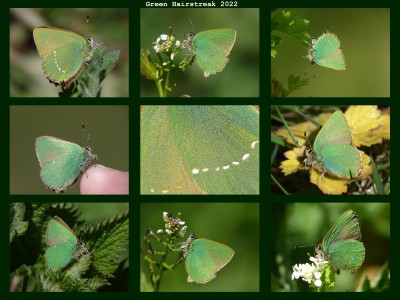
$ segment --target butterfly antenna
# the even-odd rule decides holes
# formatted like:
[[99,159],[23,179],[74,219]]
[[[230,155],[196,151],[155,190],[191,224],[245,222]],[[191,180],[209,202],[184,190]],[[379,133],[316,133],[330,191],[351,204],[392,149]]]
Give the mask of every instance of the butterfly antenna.
[[295,246],[294,249],[304,248],[307,247],[315,246],[318,244],[311,244],[307,245]]
[[304,132],[304,136],[308,143],[311,148],[311,144],[307,136],[307,134],[305,130]]
[[89,133],[85,142],[85,126],[83,122],[82,124],[82,133],[83,145],[88,146],[88,143],[89,141],[90,136]]
[[89,17],[90,16],[87,16],[86,25],[86,39],[89,39],[88,29]]
[[192,27],[192,31],[195,32],[192,20],[190,17],[190,22]]

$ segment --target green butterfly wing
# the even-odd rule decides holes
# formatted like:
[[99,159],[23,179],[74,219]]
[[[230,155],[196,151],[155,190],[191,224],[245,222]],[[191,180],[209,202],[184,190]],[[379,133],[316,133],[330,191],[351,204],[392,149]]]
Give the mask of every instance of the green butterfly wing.
[[314,48],[313,59],[314,62],[321,66],[337,70],[345,70],[346,65],[343,53],[340,47],[340,42],[336,35],[330,32],[326,32],[317,39],[315,43],[312,47]]
[[193,43],[194,52],[196,56],[196,60],[201,69],[204,71],[204,76],[207,77],[210,75],[215,74],[223,70],[229,59],[228,57],[232,49],[236,39],[236,30],[228,28],[221,28],[223,29],[218,29],[203,31],[196,34],[193,38]]
[[78,180],[80,173],[89,165],[91,161],[97,159],[97,156],[93,155],[86,149],[74,143],[48,136],[37,137],[35,144],[36,152],[41,169],[40,174],[42,180],[48,188],[56,192],[62,192]]
[[80,35],[70,31],[58,28],[52,27],[38,27],[33,30],[33,35],[36,46],[41,57],[44,58],[49,54],[67,45],[75,45],[79,47],[77,48],[82,48],[83,45],[86,45],[86,40]]
[[81,46],[73,44],[68,45],[64,46],[56,51],[51,53],[44,58],[42,62],[42,66],[45,73],[49,80],[53,82],[59,83],[67,82],[78,75],[84,66],[86,46]]
[[352,145],[352,135],[347,121],[343,113],[339,109],[333,113],[320,130],[314,142],[313,148],[316,155],[316,160],[325,165],[325,170],[330,174],[340,178],[354,178],[359,174],[362,168],[362,162],[361,155],[357,148]]
[[45,256],[47,264],[53,271],[57,271],[65,266],[70,262],[74,255],[77,248],[76,245],[74,245],[68,242],[63,242],[65,243],[60,243],[51,247],[46,250]]
[[348,210],[342,214],[335,222],[330,229],[324,238],[323,243],[324,248],[329,247],[331,243],[343,240],[351,239],[356,240],[361,240],[361,230],[359,218],[355,212],[351,210]]
[[364,245],[361,241],[361,228],[359,219],[356,213],[352,210],[348,210],[341,215],[332,226],[322,241],[322,249],[326,258],[331,262],[335,269],[348,269],[354,272],[359,267],[360,267],[365,258],[365,249]]
[[252,106],[182,106],[144,106],[141,117],[141,194],[150,194],[259,194],[259,117],[258,110]]
[[345,240],[332,243],[327,250],[326,256],[336,270],[341,269],[347,269],[354,272],[361,266],[365,259],[365,248],[363,243],[359,241],[355,240]]
[[54,271],[55,271],[65,266],[70,262],[74,255],[77,248],[78,243],[78,239],[66,223],[60,218],[57,216],[50,220],[47,227],[46,236],[46,243],[49,247],[46,251],[45,255],[46,261],[49,267]]
[[42,65],[44,71],[49,80],[58,84],[67,83],[78,75],[84,66],[84,62],[91,58],[91,46],[88,41],[80,35],[67,30],[51,27],[38,27],[34,29],[33,34],[34,40],[38,51],[41,57],[43,58]]
[[322,162],[325,167],[325,170],[330,174],[340,178],[345,178],[349,179],[354,178],[359,175],[362,168],[362,160],[361,155],[357,148],[353,145],[341,144],[336,144],[323,147],[320,152],[319,161]]
[[337,52],[337,51],[340,47],[340,42],[336,35],[332,33],[328,32],[323,34],[316,40],[316,41],[314,45],[315,55],[315,59],[320,59],[332,55]]
[[315,153],[319,154],[323,148],[329,145],[340,144],[352,144],[352,135],[347,121],[343,113],[339,109],[332,114],[323,126],[319,132],[314,142],[313,148]]
[[233,249],[223,244],[205,239],[197,239],[192,241],[189,247],[189,251],[186,257],[185,264],[189,282],[206,283],[215,278],[217,272],[223,268],[232,258],[234,254]]

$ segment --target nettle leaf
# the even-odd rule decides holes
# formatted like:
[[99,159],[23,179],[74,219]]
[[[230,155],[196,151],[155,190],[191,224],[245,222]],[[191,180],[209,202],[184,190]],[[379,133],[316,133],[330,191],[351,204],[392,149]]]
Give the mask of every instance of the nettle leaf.
[[122,251],[126,250],[125,246],[128,244],[129,230],[129,221],[128,214],[123,214],[112,219],[108,219],[98,224],[93,228],[92,228],[84,235],[89,237],[91,243],[87,243],[89,249],[95,253],[92,263],[92,267],[102,274],[107,277],[113,277],[112,273],[119,267],[119,256]]

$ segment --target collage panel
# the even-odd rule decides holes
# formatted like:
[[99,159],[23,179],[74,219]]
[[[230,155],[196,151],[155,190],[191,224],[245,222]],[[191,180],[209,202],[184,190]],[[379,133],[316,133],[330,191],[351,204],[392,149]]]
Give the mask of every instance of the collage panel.
[[140,286],[141,292],[258,292],[260,267],[259,237],[260,225],[259,220],[260,212],[258,203],[141,203],[140,216],[140,245],[141,249],[140,253]]
[[129,8],[10,8],[10,97],[129,97]]
[[259,107],[247,105],[145,105],[141,109],[141,122],[140,185],[141,194],[204,194],[255,195],[259,194]]
[[271,208],[271,217],[269,223],[271,227],[271,292],[308,292],[312,291],[341,292],[357,292],[390,290],[390,234],[391,228],[390,203],[272,203]]
[[259,8],[168,8],[141,8],[140,13],[140,47],[141,51],[140,72],[141,76],[140,85],[140,97],[259,97],[260,66],[259,49]]
[[271,194],[314,194],[337,195],[347,194],[358,195],[390,195],[390,106],[362,105],[351,105],[349,106],[273,106],[271,113],[271,175],[273,179],[271,186]]
[[390,97],[390,66],[391,62],[390,53],[390,32],[391,12],[389,7],[384,8],[284,8],[274,9],[271,14],[271,97]]
[[129,203],[65,203],[53,204],[40,202],[26,203],[16,202],[10,204],[10,292],[127,292],[129,288]]
[[[13,292],[65,292],[61,297],[139,299],[166,297],[202,297],[193,294],[242,300],[278,298],[281,292],[352,292],[344,297],[353,297],[356,292],[392,292],[386,298],[396,298],[398,286],[390,286],[390,266],[398,267],[390,257],[391,247],[396,246],[399,226],[390,216],[391,205],[396,212],[397,188],[391,200],[391,143],[390,132],[400,127],[389,120],[392,107],[396,112],[397,90],[391,83],[398,61],[396,34],[400,2],[376,3],[376,7],[358,8],[347,2],[322,3],[314,1],[307,3],[308,8],[278,8],[270,1],[251,0],[227,1],[158,1],[136,0],[111,3],[115,8],[6,8],[3,36],[9,37],[9,51],[3,46],[4,57],[9,59],[1,104],[6,163],[0,193],[4,203],[2,244],[5,254],[3,273],[9,280],[0,293],[0,298],[9,299]],[[270,151],[260,153],[260,141],[269,124],[271,135]],[[335,199],[324,195],[359,195]],[[70,195],[70,203],[60,201]],[[270,44],[271,59],[266,56]],[[51,7],[55,3],[40,3]]]
[[54,194],[59,193],[74,194],[129,194],[129,106],[108,106],[94,105],[86,106],[16,105],[10,107],[10,194]]

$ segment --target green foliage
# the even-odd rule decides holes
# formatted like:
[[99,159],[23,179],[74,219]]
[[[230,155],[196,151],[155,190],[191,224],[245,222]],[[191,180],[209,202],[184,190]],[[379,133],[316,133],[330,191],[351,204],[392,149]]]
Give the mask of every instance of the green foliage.
[[300,78],[300,76],[297,76],[289,75],[288,80],[288,87],[287,89],[283,87],[283,86],[277,79],[273,79],[271,85],[271,97],[286,97],[293,92],[300,89],[304,86],[308,85],[309,81],[309,79],[305,78]]
[[[144,271],[141,271],[141,291],[159,291],[160,285],[164,271],[172,271],[181,263],[184,257],[184,254],[177,240],[186,234],[187,226],[180,227],[186,222],[179,220],[180,212],[175,219],[171,214],[163,212],[163,216],[166,230],[158,230],[156,235],[151,228],[148,228],[144,237],[145,245],[146,249],[141,249],[142,258],[148,265],[150,272],[150,277],[148,280]],[[174,252],[179,252],[179,256],[174,264],[168,264],[167,259],[168,255]],[[157,250],[161,248],[161,252]]]
[[[283,10],[272,14],[271,21],[271,57],[275,59],[278,54],[277,46],[285,40],[275,33],[285,34],[299,41],[303,44],[308,46],[311,42],[312,37],[309,33],[309,29],[308,27],[309,21],[298,17],[292,12]],[[271,97],[286,97],[293,92],[307,85],[309,80],[300,78],[300,76],[288,75],[288,87],[284,88],[282,83],[280,82],[272,76],[271,89]]]
[[333,287],[335,284],[335,272],[331,265],[327,265],[322,272],[320,280],[321,280],[322,284],[319,288],[318,286],[318,292],[324,292],[329,288]]
[[157,70],[156,66],[152,61],[150,57],[150,51],[148,50],[141,49],[140,58],[140,73],[148,79],[151,80],[156,80],[157,76]]
[[390,271],[387,263],[385,263],[380,270],[378,275],[376,277],[375,282],[373,285],[367,276],[362,285],[362,292],[390,292]]
[[[311,42],[312,37],[309,33],[309,29],[308,27],[309,21],[305,19],[299,18],[293,13],[289,11],[282,10],[272,15],[271,22],[271,32],[275,31],[277,32],[286,34],[296,39],[304,44],[308,46]],[[280,37],[276,35],[271,33],[271,56],[276,57],[277,52],[276,47],[283,41]]]
[[187,54],[178,64],[174,59],[181,51],[189,46],[189,39],[182,42],[183,43],[177,42],[175,37],[172,33],[172,28],[169,28],[168,34],[163,34],[159,37],[156,40],[153,44],[153,48],[158,58],[158,62],[154,61],[150,58],[150,51],[147,49],[141,49],[140,62],[140,73],[148,79],[154,81],[155,83],[160,97],[167,97],[169,93],[173,91],[175,84],[170,85],[171,74],[174,72],[179,70],[184,71],[187,67],[191,66],[194,61],[194,54]]
[[[10,249],[11,253],[10,264],[10,282],[13,282],[12,290],[27,291],[59,291],[63,292],[70,291],[97,291],[102,288],[111,291],[127,290],[126,272],[125,261],[119,262],[119,254],[127,247],[129,228],[129,214],[125,213],[102,221],[96,224],[83,225],[83,221],[78,221],[79,212],[76,206],[67,204],[29,203],[30,204],[14,203],[10,205]],[[47,247],[45,241],[47,222],[56,215],[60,216],[68,225],[77,224],[72,229],[75,233],[84,243],[89,252],[74,259],[64,268],[56,272],[47,267],[44,255]],[[126,283],[126,285],[113,288],[111,281],[118,282],[118,279]],[[22,286],[22,282],[28,283]]]

